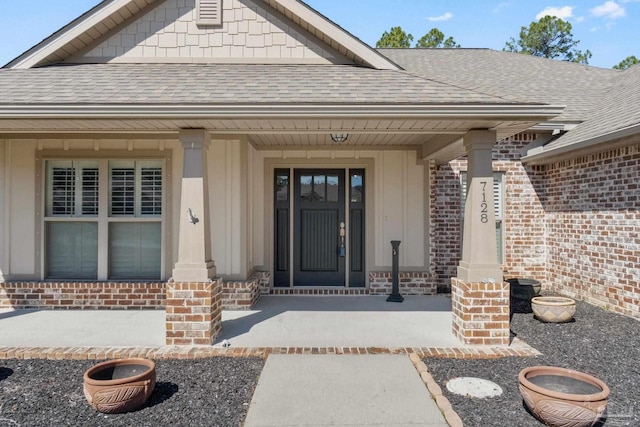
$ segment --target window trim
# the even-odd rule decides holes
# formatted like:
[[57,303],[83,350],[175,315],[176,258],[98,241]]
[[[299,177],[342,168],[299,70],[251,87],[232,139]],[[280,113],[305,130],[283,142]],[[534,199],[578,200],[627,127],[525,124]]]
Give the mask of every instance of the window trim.
[[[162,152],[147,150],[141,150],[133,152],[119,150],[107,151],[97,151],[79,150],[75,151],[43,150],[36,153],[36,189],[35,193],[37,210],[35,217],[35,275],[42,280],[47,280],[46,275],[46,222],[60,221],[99,222],[98,245],[98,273],[96,279],[82,279],[82,281],[121,281],[125,279],[110,279],[108,273],[109,269],[108,248],[108,231],[110,222],[159,222],[161,229],[161,255],[159,281],[165,281],[169,277],[173,250],[170,229],[172,221],[172,211],[171,199],[173,182],[171,182],[172,156],[170,151]],[[126,217],[109,217],[109,179],[108,166],[109,162],[118,160],[149,161],[160,161],[162,165],[162,201],[163,211],[161,216]],[[99,212],[97,216],[76,216],[46,217],[47,191],[47,161],[96,161],[99,165]],[[144,282],[150,280],[130,279],[129,282]]]

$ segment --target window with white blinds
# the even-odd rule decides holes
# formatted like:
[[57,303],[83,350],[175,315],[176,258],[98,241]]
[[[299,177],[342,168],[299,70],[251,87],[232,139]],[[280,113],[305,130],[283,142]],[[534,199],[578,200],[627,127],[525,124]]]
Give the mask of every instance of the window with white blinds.
[[[496,172],[493,176],[493,185],[494,207],[496,227],[497,252],[498,256],[498,262],[503,263],[504,259],[503,253],[504,243],[503,216],[504,218],[504,173]],[[467,172],[460,172],[460,189],[461,187],[460,198],[461,226],[461,236],[463,236],[464,216],[465,204],[467,193]]]
[[46,216],[98,216],[98,193],[99,171],[98,163],[89,161],[52,161],[47,164],[47,191]]
[[110,206],[109,215],[113,217],[129,216],[133,217],[150,216],[159,216],[162,212],[162,166],[156,162],[148,161],[111,161],[109,165],[110,187]]
[[[50,160],[46,162],[45,239],[45,273],[47,278],[66,279],[157,279],[161,278],[162,228],[164,175],[162,160],[103,160],[69,161]],[[105,251],[98,250],[105,246]]]

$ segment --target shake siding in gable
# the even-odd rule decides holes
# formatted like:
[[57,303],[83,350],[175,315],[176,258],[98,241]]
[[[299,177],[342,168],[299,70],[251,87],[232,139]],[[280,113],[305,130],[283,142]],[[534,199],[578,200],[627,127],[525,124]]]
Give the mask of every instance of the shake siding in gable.
[[[195,0],[168,0],[129,24],[79,57],[72,58],[69,62],[164,62],[208,62],[234,62],[323,63],[351,63],[344,57],[304,30],[291,22],[261,1],[255,0],[200,0],[200,16]],[[221,21],[213,26],[217,19]]]
[[197,0],[197,23],[200,25],[221,25],[222,21],[222,0]]

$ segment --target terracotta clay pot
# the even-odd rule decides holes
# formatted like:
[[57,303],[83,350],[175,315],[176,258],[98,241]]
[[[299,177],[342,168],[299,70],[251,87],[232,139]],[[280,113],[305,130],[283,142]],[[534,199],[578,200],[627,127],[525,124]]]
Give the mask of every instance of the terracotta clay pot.
[[604,382],[588,374],[563,368],[544,366],[534,366],[522,370],[519,374],[519,384],[520,392],[526,405],[533,414],[547,425],[554,427],[579,427],[594,426],[602,416],[606,408],[609,389]]
[[95,410],[105,413],[118,413],[127,412],[137,409],[145,403],[155,388],[156,378],[155,363],[151,360],[139,358],[127,358],[129,359],[112,360],[100,363],[87,370],[84,374],[84,393],[87,400]]
[[576,309],[576,305],[574,300],[570,298],[554,296],[543,296],[541,297],[535,297],[531,299],[531,307],[536,317],[540,320],[546,322],[558,323],[567,322],[573,319]]

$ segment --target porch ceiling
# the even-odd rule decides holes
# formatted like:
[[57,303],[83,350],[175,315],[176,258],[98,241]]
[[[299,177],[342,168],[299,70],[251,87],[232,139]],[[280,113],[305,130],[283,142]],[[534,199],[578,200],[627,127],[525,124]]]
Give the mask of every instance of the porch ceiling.
[[[232,139],[245,136],[257,150],[303,149],[307,150],[366,149],[411,149],[419,151],[419,157],[425,160],[432,159],[441,164],[465,154],[461,141],[463,135],[471,129],[495,129],[500,140],[532,127],[537,122],[527,121],[490,119],[466,120],[445,119],[441,117],[430,119],[409,118],[393,119],[346,119],[342,118],[320,119],[211,119],[203,118],[181,119],[92,119],[40,118],[0,119],[0,138],[29,139],[65,138],[100,139],[133,139],[149,137],[176,139],[180,129],[193,128],[206,129],[217,139]],[[331,140],[330,133],[345,133],[350,135],[345,143],[337,144]]]
[[0,137],[12,134],[57,133],[82,134],[93,133],[98,137],[103,133],[145,134],[152,133],[176,133],[181,129],[197,128],[206,129],[215,135],[249,135],[257,147],[296,145],[310,146],[332,144],[329,134],[338,132],[350,134],[347,145],[413,145],[420,144],[438,135],[462,135],[471,129],[494,129],[503,134],[513,134],[532,126],[535,122],[493,119],[487,120],[423,119],[345,119],[341,118],[323,119],[222,119],[193,118],[185,119],[134,119],[116,118],[112,119],[24,118],[0,119]]

